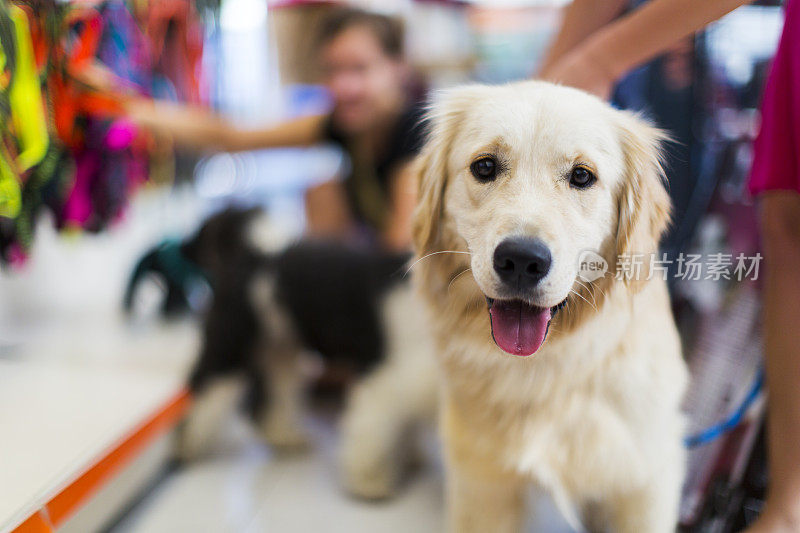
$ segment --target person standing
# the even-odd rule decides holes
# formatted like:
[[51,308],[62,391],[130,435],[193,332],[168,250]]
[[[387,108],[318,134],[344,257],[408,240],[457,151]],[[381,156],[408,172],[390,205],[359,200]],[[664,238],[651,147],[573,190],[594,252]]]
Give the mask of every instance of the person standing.
[[754,145],[754,158],[749,186],[750,192],[759,200],[760,222],[765,261],[764,307],[765,311],[764,332],[767,383],[769,390],[767,429],[770,484],[766,507],[761,517],[748,533],[800,532],[800,393],[800,278],[797,273],[800,262],[800,0],[789,0],[786,5],[784,29],[763,96],[760,131]]

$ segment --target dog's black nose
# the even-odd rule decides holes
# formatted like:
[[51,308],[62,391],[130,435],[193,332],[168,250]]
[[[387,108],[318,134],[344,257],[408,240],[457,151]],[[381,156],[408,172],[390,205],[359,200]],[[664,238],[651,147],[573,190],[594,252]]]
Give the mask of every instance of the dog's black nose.
[[551,265],[552,259],[549,248],[540,240],[529,238],[510,238],[501,242],[495,250],[493,258],[493,266],[502,281],[519,289],[531,288],[547,275]]

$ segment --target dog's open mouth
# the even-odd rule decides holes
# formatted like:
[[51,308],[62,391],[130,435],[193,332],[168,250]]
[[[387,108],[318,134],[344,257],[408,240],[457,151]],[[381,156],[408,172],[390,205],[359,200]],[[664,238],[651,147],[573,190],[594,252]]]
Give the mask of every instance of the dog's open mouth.
[[548,331],[550,322],[558,310],[565,306],[566,300],[553,307],[547,308],[533,306],[521,300],[497,300],[486,297],[490,316],[492,337],[499,348],[510,354],[520,356],[529,356],[535,353],[544,342]]

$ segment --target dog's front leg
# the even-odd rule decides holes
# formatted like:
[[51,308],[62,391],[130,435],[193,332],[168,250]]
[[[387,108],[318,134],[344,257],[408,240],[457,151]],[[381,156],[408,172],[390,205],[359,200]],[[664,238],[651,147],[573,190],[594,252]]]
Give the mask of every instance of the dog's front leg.
[[211,379],[198,390],[194,392],[194,400],[191,408],[186,418],[181,424],[178,434],[176,454],[178,459],[185,461],[195,460],[210,448],[215,439],[218,435],[225,419],[234,415],[238,404],[245,390],[245,379],[239,375],[231,375]]
[[[389,497],[394,493],[404,469],[412,458],[416,427],[421,421],[436,417],[437,382],[434,369],[418,366],[409,368],[396,360],[376,369],[352,389],[341,425],[342,431],[339,459],[342,482],[349,492],[360,497],[374,499]],[[413,370],[425,370],[418,374]]]
[[611,498],[606,504],[611,523],[609,529],[615,533],[637,533],[641,532],[656,533],[673,533],[676,528],[678,519],[680,495],[683,478],[682,460],[683,456],[682,450],[676,450],[675,455],[680,458],[665,464],[660,473],[653,476],[650,483]]
[[445,406],[443,417],[443,435],[446,456],[447,510],[448,532],[453,533],[481,533],[490,531],[494,533],[514,533],[522,531],[525,520],[525,497],[527,484],[525,479],[517,474],[502,468],[486,449],[480,449],[476,442],[480,440],[486,445],[485,439],[474,439],[471,433],[463,431],[463,426],[455,420],[453,413]]
[[521,531],[524,523],[525,513],[524,497],[526,484],[517,477],[496,472],[492,473],[482,472],[451,460],[447,474],[448,522],[448,530],[452,533],[484,532],[515,533]]
[[291,451],[302,450],[308,446],[308,438],[302,424],[304,404],[305,380],[299,364],[300,350],[294,346],[273,346],[272,349],[264,349],[265,357],[262,362],[266,372],[266,409],[261,426],[261,433],[268,443],[280,451]]

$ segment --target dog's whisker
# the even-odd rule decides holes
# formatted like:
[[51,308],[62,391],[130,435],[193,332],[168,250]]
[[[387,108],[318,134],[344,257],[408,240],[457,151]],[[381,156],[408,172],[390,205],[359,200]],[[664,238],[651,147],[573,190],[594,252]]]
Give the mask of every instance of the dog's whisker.
[[576,279],[575,282],[576,283],[580,285],[582,287],[588,290],[589,288],[589,284],[583,282],[578,279]]
[[586,290],[587,293],[591,293],[591,291],[588,284],[580,281],[581,280],[576,279],[575,282],[576,283],[585,290]]
[[595,307],[595,310],[597,304],[595,292],[592,290],[595,286],[590,283],[584,283],[579,280],[574,280],[582,287],[583,287],[586,291],[592,298],[593,303]]
[[454,277],[453,277],[449,283],[447,289],[448,294],[449,292],[451,287],[454,282],[461,276],[467,272],[471,271],[471,268],[466,268],[459,273]]
[[603,297],[607,297],[607,295],[605,291],[600,287],[592,283],[588,284],[593,288],[591,289],[597,289]]
[[602,288],[597,285],[593,283],[590,282],[586,284],[590,290],[592,297],[596,304],[596,292],[594,291],[599,291],[600,295],[602,295],[603,298],[607,298],[607,293]]
[[404,276],[408,274],[419,262],[429,257],[440,254],[449,253],[458,254],[473,255],[469,252],[450,250],[441,250],[443,251],[438,251],[430,253],[418,259],[413,263],[409,266],[404,275]]
[[569,291],[584,300],[588,305],[592,306],[595,311],[597,311],[597,307],[595,306],[590,302],[586,298],[576,291],[572,289]]

